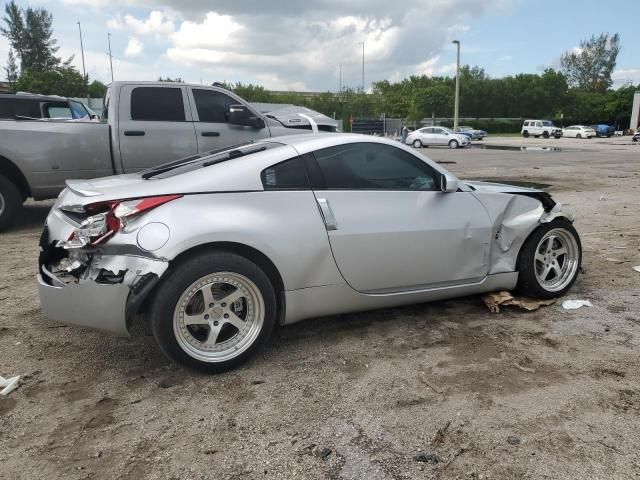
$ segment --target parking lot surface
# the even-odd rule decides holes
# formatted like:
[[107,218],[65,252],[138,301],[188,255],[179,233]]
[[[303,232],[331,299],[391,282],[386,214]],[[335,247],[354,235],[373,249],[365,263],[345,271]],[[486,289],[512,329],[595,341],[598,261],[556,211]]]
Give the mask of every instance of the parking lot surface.
[[47,321],[39,308],[35,279],[40,229],[51,202],[29,203],[17,227],[0,235],[0,376],[26,375],[22,386],[0,401],[0,478],[292,479],[535,478],[637,478],[640,467],[640,273],[631,268],[640,264],[640,147],[623,138],[581,140],[490,137],[479,144],[491,147],[456,150],[429,148],[422,151],[462,178],[542,185],[573,211],[584,247],[584,271],[566,299],[589,299],[594,306],[565,312],[559,302],[531,313],[509,307],[494,315],[476,297],[311,320],[277,330],[269,347],[236,371],[209,377],[170,366],[151,337],[119,338]]

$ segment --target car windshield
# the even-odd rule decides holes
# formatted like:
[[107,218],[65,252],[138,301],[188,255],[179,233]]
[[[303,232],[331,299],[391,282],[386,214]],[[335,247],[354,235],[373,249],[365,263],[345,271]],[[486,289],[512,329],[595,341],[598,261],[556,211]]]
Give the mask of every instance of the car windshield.
[[544,126],[553,126],[553,122],[549,121],[543,121],[542,124]]
[[170,177],[237,158],[242,157],[267,150],[273,148],[282,147],[283,144],[272,142],[260,142],[258,143],[248,142],[211,151],[202,155],[195,155],[177,160],[153,167],[140,173],[143,179],[159,178],[160,179]]

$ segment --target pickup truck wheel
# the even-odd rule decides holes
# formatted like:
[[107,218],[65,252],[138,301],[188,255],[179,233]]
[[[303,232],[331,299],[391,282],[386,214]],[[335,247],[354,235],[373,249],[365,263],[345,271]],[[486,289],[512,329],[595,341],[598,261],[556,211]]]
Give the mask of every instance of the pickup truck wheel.
[[550,134],[549,136],[549,132],[545,131],[544,133],[543,131],[543,138],[547,139],[548,137],[549,139]]
[[22,196],[16,185],[7,178],[0,175],[0,231],[11,225],[22,204]]
[[528,138],[529,137],[529,133],[528,131],[524,131],[522,135],[523,135],[524,138]]
[[217,251],[194,256],[172,268],[166,275],[154,296],[151,307],[151,325],[153,334],[162,350],[170,359],[184,366],[212,373],[224,371],[237,365],[245,360],[269,339],[276,321],[276,295],[269,277],[255,263],[233,252]]
[[568,291],[575,281],[580,269],[582,258],[582,248],[578,234],[570,222],[565,219],[559,218],[543,225],[536,229],[525,242],[519,254],[517,269],[519,273],[517,289],[524,295],[536,298],[549,299],[559,297]]

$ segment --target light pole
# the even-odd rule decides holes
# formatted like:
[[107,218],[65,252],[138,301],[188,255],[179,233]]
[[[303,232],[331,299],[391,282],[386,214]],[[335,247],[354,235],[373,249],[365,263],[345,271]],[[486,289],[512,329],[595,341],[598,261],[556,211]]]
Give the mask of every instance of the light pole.
[[342,68],[343,64],[339,64],[339,94],[342,94]]
[[83,75],[85,79],[85,83],[86,81],[86,77],[85,60],[83,46],[83,41],[82,36],[81,25],[79,21],[77,23],[79,31],[80,44],[81,48],[81,54],[83,70]]
[[459,105],[459,93],[460,71],[460,41],[455,39],[452,43],[457,45],[457,51],[456,74],[455,92],[454,111],[454,123],[453,130],[456,134],[458,129]]
[[110,61],[111,79],[112,83],[114,80],[113,70],[112,59],[111,47],[110,43],[111,35],[112,34],[108,33],[108,39],[109,57]]
[[364,94],[365,88],[365,82],[364,78],[365,72],[365,42],[359,42],[359,45],[362,45],[362,90]]

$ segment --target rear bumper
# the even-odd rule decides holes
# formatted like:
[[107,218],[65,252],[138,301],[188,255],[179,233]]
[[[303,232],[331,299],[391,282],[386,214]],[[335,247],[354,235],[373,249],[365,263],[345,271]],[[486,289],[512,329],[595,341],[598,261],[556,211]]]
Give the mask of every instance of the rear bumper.
[[127,300],[130,290],[129,286],[122,284],[99,284],[93,281],[62,286],[54,286],[47,283],[39,272],[37,278],[40,301],[44,314],[50,319],[63,323],[82,326],[105,331],[118,335],[129,336],[128,332],[125,311]]

